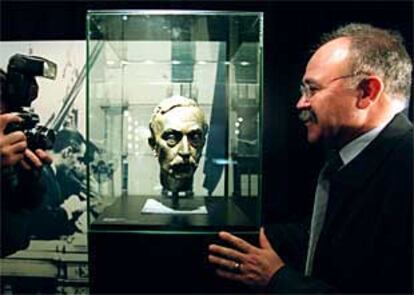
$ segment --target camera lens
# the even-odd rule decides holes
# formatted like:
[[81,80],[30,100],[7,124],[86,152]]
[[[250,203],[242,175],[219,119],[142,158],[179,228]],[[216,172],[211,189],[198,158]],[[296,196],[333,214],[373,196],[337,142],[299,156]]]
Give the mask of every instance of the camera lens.
[[54,131],[47,128],[43,126],[37,126],[37,127],[33,129],[29,132],[26,134],[28,141],[28,147],[34,150],[39,148],[44,150],[48,150],[52,149],[55,141],[55,135]]

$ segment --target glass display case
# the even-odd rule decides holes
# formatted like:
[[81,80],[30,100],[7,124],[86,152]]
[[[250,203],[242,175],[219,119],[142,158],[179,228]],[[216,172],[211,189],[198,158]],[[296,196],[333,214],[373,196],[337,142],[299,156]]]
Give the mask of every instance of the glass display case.
[[126,10],[122,11],[89,11],[87,17],[87,139],[92,160],[89,166],[88,200],[90,243],[93,252],[91,260],[92,272],[98,268],[93,260],[103,251],[101,236],[118,233],[117,238],[132,243],[131,237],[147,241],[150,237],[161,235],[171,242],[179,235],[181,242],[188,236],[214,235],[220,230],[256,234],[261,220],[261,176],[263,15],[259,12],[181,11],[173,10]]
[[[145,213],[149,217],[167,212],[176,213],[190,213],[208,200],[242,198],[260,199],[260,165],[262,76],[262,18],[260,13],[235,12],[157,11],[93,11],[88,14],[88,140],[97,148],[89,170],[92,194],[89,202],[93,221],[96,216],[94,212],[94,197],[105,199],[104,207],[124,198],[141,198],[143,207],[149,197],[160,205],[160,212],[143,212],[141,207],[131,208],[137,216]],[[205,130],[201,130],[201,146],[195,147],[190,138],[173,139],[179,147],[171,145],[158,134],[153,135],[168,144],[159,153],[172,153],[164,159],[157,151],[164,143],[159,141],[156,148],[150,145],[148,139],[152,136],[149,124],[155,109],[161,102],[176,110],[166,111],[161,110],[157,121],[172,120],[175,129],[183,128],[181,120],[192,120],[178,109],[197,109],[193,106],[185,107],[185,100],[170,98],[179,96],[194,100],[204,115]],[[163,184],[163,174],[171,174],[170,178],[181,178],[180,174],[194,174],[189,181],[192,185],[174,190],[170,188],[171,184]],[[201,149],[199,159],[190,155],[188,160],[179,154],[186,144],[189,149]],[[254,210],[255,219],[260,220],[260,207],[256,206]],[[174,170],[163,173],[163,165]],[[166,134],[171,137],[184,135]],[[166,130],[156,130],[161,133]]]

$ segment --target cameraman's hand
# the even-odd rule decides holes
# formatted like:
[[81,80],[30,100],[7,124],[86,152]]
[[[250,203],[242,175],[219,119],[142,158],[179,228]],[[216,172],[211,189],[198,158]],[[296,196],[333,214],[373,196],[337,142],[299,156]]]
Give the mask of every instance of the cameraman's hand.
[[59,207],[62,207],[67,213],[69,221],[73,218],[73,214],[77,212],[82,212],[86,211],[87,202],[84,199],[83,201],[76,195],[71,195],[70,197],[66,199],[62,205]]
[[7,134],[4,134],[4,131],[9,123],[17,123],[23,121],[20,117],[12,113],[0,114],[0,151],[1,165],[2,167],[13,166],[24,158],[24,153],[26,149],[27,145],[26,137],[22,131],[18,131]]
[[24,152],[24,159],[22,159],[21,164],[23,168],[27,170],[31,170],[32,168],[33,167],[39,169],[44,165],[42,164],[48,164],[52,163],[52,159],[50,155],[43,150],[42,149],[38,149],[33,153],[31,150],[27,149]]

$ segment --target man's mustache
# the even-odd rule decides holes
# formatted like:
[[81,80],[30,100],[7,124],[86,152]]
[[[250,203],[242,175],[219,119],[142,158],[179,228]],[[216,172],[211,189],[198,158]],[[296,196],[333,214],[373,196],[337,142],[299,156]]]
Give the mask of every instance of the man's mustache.
[[303,123],[308,122],[317,123],[317,117],[315,113],[311,110],[301,110],[299,114],[299,118]]

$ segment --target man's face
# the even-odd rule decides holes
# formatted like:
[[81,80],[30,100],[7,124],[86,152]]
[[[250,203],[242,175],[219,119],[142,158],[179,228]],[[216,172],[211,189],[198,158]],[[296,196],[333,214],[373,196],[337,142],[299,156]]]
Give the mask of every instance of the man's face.
[[155,150],[158,156],[161,169],[166,173],[177,179],[190,178],[194,173],[197,167],[204,146],[205,136],[203,128],[204,116],[201,110],[196,107],[185,106],[183,107],[176,107],[162,115],[158,115],[154,123]]
[[308,91],[307,95],[302,95],[296,106],[300,113],[310,115],[302,117],[302,119],[307,128],[307,140],[312,143],[322,140],[335,143],[342,143],[347,141],[358,124],[358,113],[356,105],[357,101],[357,92],[355,87],[350,87],[348,79],[352,77],[348,60],[349,56],[349,49],[350,41],[346,38],[340,38],[329,42],[317,50],[308,63],[302,83]]
[[65,154],[63,165],[78,179],[81,180],[85,178],[86,176],[86,166],[83,162],[82,160],[84,156],[86,151],[86,147],[84,143],[79,146],[74,147],[69,147]]

